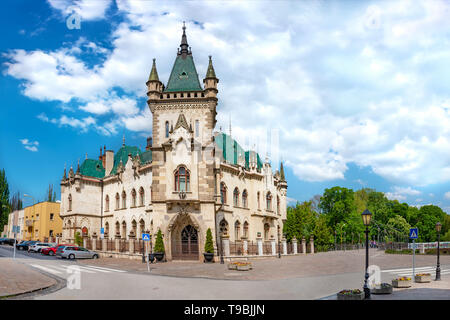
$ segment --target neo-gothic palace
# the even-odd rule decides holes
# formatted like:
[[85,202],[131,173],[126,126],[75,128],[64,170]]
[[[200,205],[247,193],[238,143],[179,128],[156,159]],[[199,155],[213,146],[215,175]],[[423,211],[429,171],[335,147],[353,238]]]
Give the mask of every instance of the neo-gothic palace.
[[272,242],[280,237],[286,217],[286,195],[287,187],[282,166],[274,173],[267,159],[264,164],[255,151],[246,151],[229,135],[219,132],[215,132],[218,82],[210,56],[206,75],[201,85],[183,26],[182,40],[166,87],[159,79],[154,59],[147,85],[148,104],[153,116],[152,137],[147,139],[146,150],[124,144],[117,152],[100,148],[99,159],[86,159],[75,171],[71,168],[61,181],[61,216],[63,220],[63,241],[73,242],[76,231],[84,235],[99,236],[102,227],[106,239],[127,239],[140,238],[142,233],[151,233],[154,240],[158,229],[162,230],[167,259],[202,259],[207,228],[212,228],[215,248],[219,239],[227,238],[234,243],[245,239],[253,242],[259,239]]

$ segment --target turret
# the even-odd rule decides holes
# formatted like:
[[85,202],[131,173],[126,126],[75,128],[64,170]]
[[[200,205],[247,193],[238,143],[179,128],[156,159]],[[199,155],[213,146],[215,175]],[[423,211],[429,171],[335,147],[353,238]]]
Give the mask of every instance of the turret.
[[219,80],[216,76],[212,62],[212,58],[213,57],[209,56],[209,63],[205,79],[203,79],[204,86],[205,90],[205,96],[208,97],[212,97],[216,98],[218,92],[217,88],[217,84]]
[[146,84],[148,88],[147,96],[149,97],[149,100],[154,100],[159,99],[161,94],[163,90],[163,86],[162,82],[159,81],[159,79],[156,67],[156,59],[153,59],[153,63],[149,78]]

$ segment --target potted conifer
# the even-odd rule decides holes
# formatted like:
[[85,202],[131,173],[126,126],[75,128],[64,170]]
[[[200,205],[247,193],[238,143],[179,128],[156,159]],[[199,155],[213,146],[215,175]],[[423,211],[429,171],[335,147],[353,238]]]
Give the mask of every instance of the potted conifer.
[[157,235],[155,244],[154,251],[153,253],[157,260],[158,261],[162,261],[164,257],[165,251],[161,230],[159,228]]
[[204,262],[213,262],[214,253],[214,249],[213,242],[212,233],[210,228],[209,227],[206,233],[206,240],[204,250]]

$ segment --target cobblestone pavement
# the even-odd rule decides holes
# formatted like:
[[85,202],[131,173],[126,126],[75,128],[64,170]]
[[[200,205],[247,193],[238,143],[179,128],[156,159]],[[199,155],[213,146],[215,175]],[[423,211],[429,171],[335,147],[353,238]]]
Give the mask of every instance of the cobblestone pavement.
[[[208,264],[200,262],[171,262],[150,264],[151,274],[184,277],[194,277],[235,280],[272,280],[329,275],[357,272],[364,272],[365,250],[355,250],[353,251],[342,251],[293,256],[284,256],[280,259],[276,258],[252,259],[253,270],[247,271],[240,271],[228,270],[227,264],[213,263]],[[382,251],[370,250],[370,265],[377,265],[382,269],[388,269],[406,267],[412,267],[412,255],[386,254]],[[108,258],[102,258],[97,260],[79,260],[80,264],[85,264],[116,268],[123,270],[146,273],[147,269],[146,264],[139,260]],[[416,267],[434,266],[436,262],[436,256],[416,255]],[[441,256],[441,265],[450,265],[450,256]],[[246,259],[235,259],[242,261]]]
[[0,297],[3,297],[37,290],[55,285],[57,283],[55,279],[50,278],[35,270],[25,264],[15,261],[11,258],[0,258]]

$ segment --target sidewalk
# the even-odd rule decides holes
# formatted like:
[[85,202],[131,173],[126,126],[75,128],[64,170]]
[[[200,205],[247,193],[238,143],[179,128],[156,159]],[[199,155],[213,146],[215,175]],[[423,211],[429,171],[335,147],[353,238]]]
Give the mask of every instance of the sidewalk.
[[[411,288],[393,288],[393,294],[371,294],[371,300],[450,300],[450,277],[445,277],[440,281],[435,281],[433,280],[429,283],[414,283],[413,281]],[[325,297],[319,300],[337,300],[337,294],[331,296]]]
[[19,262],[15,261],[11,258],[0,258],[0,299],[8,296],[31,292],[47,288],[57,284],[56,280],[44,275],[28,266]]

